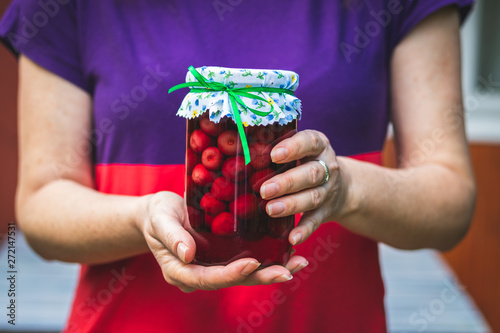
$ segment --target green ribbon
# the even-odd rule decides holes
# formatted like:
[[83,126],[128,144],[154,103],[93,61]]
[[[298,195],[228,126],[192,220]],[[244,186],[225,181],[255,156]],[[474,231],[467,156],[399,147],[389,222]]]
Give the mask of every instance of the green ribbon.
[[[198,81],[196,82],[188,82],[176,85],[169,89],[168,93],[184,88],[191,88],[190,92],[196,93],[212,91],[222,91],[228,93],[232,108],[231,112],[237,127],[242,144],[245,160],[245,166],[250,162],[250,154],[247,140],[237,104],[239,104],[249,111],[258,116],[264,117],[273,112],[274,110],[273,102],[270,102],[262,97],[251,93],[252,92],[265,92],[294,95],[292,91],[286,89],[267,87],[230,88],[222,83],[208,80],[204,77],[191,65],[188,69]],[[272,108],[267,112],[260,111],[249,107],[242,101],[240,97],[244,97],[262,101],[269,104]],[[201,88],[192,88],[194,87],[203,87]]]

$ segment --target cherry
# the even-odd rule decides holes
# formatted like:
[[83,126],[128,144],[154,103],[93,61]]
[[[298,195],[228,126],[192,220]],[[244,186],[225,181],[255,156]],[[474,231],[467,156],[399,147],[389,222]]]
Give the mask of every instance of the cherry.
[[220,236],[231,236],[237,233],[238,226],[238,222],[236,218],[231,213],[227,212],[223,212],[216,216],[213,221],[211,226],[212,234]]
[[258,170],[266,168],[271,164],[271,158],[270,154],[271,150],[271,146],[265,143],[261,142],[256,142],[249,145],[249,150],[251,159],[250,164],[255,170]]
[[241,195],[229,205],[230,211],[234,214],[239,218],[245,220],[252,218],[257,209],[258,205],[258,201],[254,194],[248,193],[244,193],[246,194]]
[[[218,124],[215,123],[210,120],[208,116],[202,116],[199,121],[200,126],[203,131],[207,134],[214,137],[218,136],[222,131],[223,129],[220,123]],[[208,109],[205,113],[205,114],[209,114]]]
[[203,165],[209,170],[216,170],[220,169],[221,166],[223,161],[223,155],[219,149],[215,147],[208,147],[203,151],[201,160]]
[[252,169],[250,165],[245,166],[245,160],[243,156],[236,156],[227,159],[224,163],[222,167],[222,174],[228,179],[234,182],[238,182],[243,180],[249,177],[252,173]]
[[214,181],[216,177],[215,173],[206,169],[202,164],[199,164],[195,166],[193,170],[192,175],[193,182],[197,185],[202,187],[208,185]]
[[219,178],[215,179],[212,185],[211,190],[211,194],[217,199],[225,201],[230,201],[234,199],[235,197],[236,184],[224,177],[217,177]]
[[212,194],[208,193],[202,197],[200,204],[200,207],[204,210],[206,214],[214,216],[218,215],[226,209],[226,203],[223,202],[213,197]]
[[203,132],[203,131],[199,129],[192,132],[190,138],[190,147],[197,153],[202,153],[205,149],[214,144],[213,139]]
[[239,142],[238,134],[236,131],[232,130],[226,130],[220,134],[217,140],[219,149],[226,155],[230,156],[234,156],[237,154]]
[[253,126],[249,132],[250,132],[250,134],[249,138],[254,141],[258,141],[262,142],[271,143],[276,137],[275,133],[275,129],[271,126],[273,125],[269,125],[267,126]]

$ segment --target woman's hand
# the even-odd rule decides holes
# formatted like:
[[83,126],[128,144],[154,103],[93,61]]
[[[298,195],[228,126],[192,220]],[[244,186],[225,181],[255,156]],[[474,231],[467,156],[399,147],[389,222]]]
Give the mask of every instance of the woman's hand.
[[[344,171],[340,169],[335,153],[325,135],[320,132],[312,130],[303,130],[276,145],[271,152],[272,161],[280,164],[298,160],[298,166],[268,180],[261,186],[261,197],[267,200],[271,200],[266,207],[268,214],[273,217],[281,217],[305,212],[296,228],[291,231],[289,239],[293,245],[299,244],[309,237],[321,224],[339,217],[343,214],[348,191],[347,176]],[[328,168],[330,177],[328,182],[324,183],[326,175],[325,168],[318,160],[322,160]]]
[[249,285],[268,284],[289,281],[294,273],[305,267],[308,263],[305,258],[298,256],[291,257],[285,267],[277,265],[257,270],[260,265],[255,259],[247,258],[237,260],[225,266],[211,266],[207,267],[190,263],[193,259],[196,251],[196,247],[194,239],[183,226],[187,224],[188,217],[183,198],[171,192],[160,192],[153,195],[143,197],[143,211],[137,219],[139,228],[142,232],[149,247],[161,267],[165,280],[170,284],[177,287],[185,292],[191,292],[198,289],[211,290],[229,287],[237,285]]

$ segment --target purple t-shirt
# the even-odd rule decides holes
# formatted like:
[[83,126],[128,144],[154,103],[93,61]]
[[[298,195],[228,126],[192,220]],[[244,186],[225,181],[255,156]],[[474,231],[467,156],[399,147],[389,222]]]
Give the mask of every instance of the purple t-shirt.
[[184,81],[188,66],[218,65],[227,67],[293,70],[300,75],[300,86],[297,95],[303,102],[304,114],[298,129],[316,129],[327,134],[339,156],[381,150],[384,141],[389,117],[389,64],[394,48],[410,29],[429,13],[447,4],[469,5],[472,0],[380,1],[281,1],[243,2],[235,6],[214,1],[44,1],[24,0],[13,2],[0,27],[0,34],[18,50],[36,62],[90,93],[94,99],[96,158],[97,163],[139,163],[160,164],[184,163],[184,119],[179,119],[175,114],[185,92],[167,95],[168,88]]
[[[93,123],[94,161],[96,165],[167,165],[184,163],[185,143],[185,119],[174,116],[186,91],[167,94],[169,88],[184,81],[189,65],[291,70],[300,74],[300,84],[296,94],[303,102],[303,116],[298,129],[315,129],[327,134],[337,154],[347,156],[381,151],[389,122],[390,62],[395,47],[424,17],[447,5],[456,5],[464,18],[473,0],[423,0],[239,1],[227,0],[205,1],[156,0],[146,1],[116,0],[14,0],[0,24],[0,37],[8,46],[89,93],[93,99]],[[313,237],[335,237],[340,245],[331,256],[308,276],[296,290],[281,286],[285,300],[296,300],[273,308],[273,316],[264,318],[259,331],[324,331],[383,331],[383,289],[378,269],[377,248],[375,242],[350,233],[333,223],[321,227]],[[83,267],[80,294],[71,315],[80,331],[116,330],[122,332],[127,331],[105,315],[122,314],[140,319],[125,296],[149,297],[150,301],[137,307],[153,306],[147,311],[158,311],[173,296],[181,305],[191,299],[190,312],[201,299],[212,302],[198,309],[197,317],[207,314],[218,330],[243,331],[255,328],[251,320],[255,304],[265,304],[258,295],[268,287],[255,287],[249,292],[233,288],[196,297],[180,295],[160,282],[162,275],[152,257],[141,256],[116,264]],[[111,301],[95,310],[89,320],[78,306],[108,287],[104,284],[114,277],[110,272],[122,272],[122,267],[137,274],[133,283],[140,285],[140,271],[157,269],[147,277],[159,276],[159,280],[145,282],[138,293],[113,294],[124,306]],[[190,332],[186,314],[180,311],[164,320],[174,332],[177,319],[183,331]],[[243,316],[224,316],[217,308],[225,303],[227,312]],[[164,309],[171,314],[184,309],[174,305]],[[161,324],[156,316],[146,319],[152,325]],[[218,315],[229,327],[214,320]],[[127,322],[127,328],[132,331],[133,322]],[[146,292],[146,284],[156,287]],[[193,324],[192,332],[199,331],[199,327]],[[223,301],[223,295],[230,295],[230,300]]]

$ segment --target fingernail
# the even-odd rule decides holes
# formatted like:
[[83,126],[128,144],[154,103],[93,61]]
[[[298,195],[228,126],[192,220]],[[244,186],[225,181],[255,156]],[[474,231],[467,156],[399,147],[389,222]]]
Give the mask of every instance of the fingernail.
[[272,282],[275,283],[285,282],[290,281],[294,277],[291,275],[284,274],[274,279],[273,280]]
[[292,238],[293,244],[291,245],[295,245],[297,244],[301,241],[303,236],[302,235],[301,233],[299,233],[295,234]]
[[270,183],[263,186],[262,185],[261,192],[262,198],[266,199],[275,195],[279,192],[279,188],[277,184],[275,183]]
[[261,265],[259,262],[255,261],[250,261],[244,268],[241,272],[242,275],[247,276],[251,274],[253,272]]
[[300,270],[306,267],[309,263],[310,262],[305,261],[307,262],[303,263],[300,264],[291,271],[291,274],[294,274]]
[[275,162],[282,160],[286,158],[288,153],[287,149],[282,147],[280,147],[272,151],[271,154],[272,161]]
[[282,202],[277,202],[267,205],[268,213],[270,216],[274,215],[278,215],[284,212],[286,208],[285,204]]
[[177,247],[177,254],[182,261],[185,262],[186,262],[186,253],[188,249],[188,248],[184,243],[180,242]]

